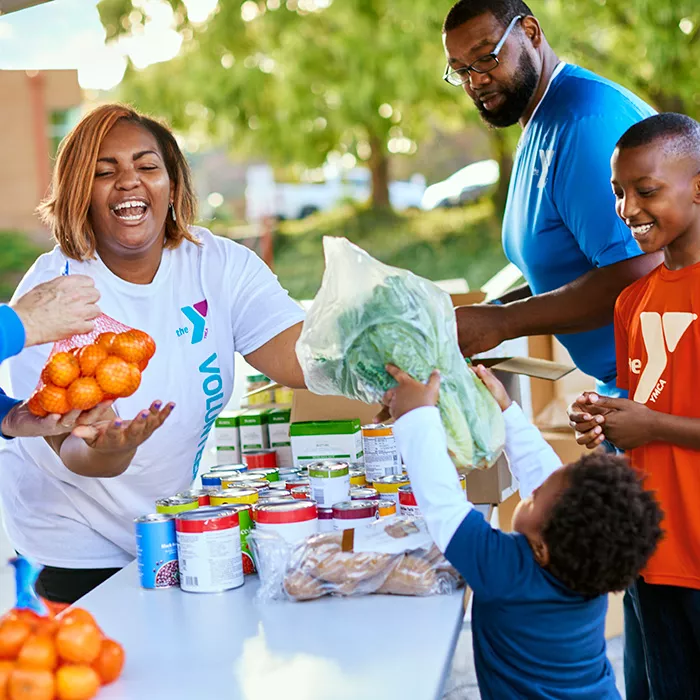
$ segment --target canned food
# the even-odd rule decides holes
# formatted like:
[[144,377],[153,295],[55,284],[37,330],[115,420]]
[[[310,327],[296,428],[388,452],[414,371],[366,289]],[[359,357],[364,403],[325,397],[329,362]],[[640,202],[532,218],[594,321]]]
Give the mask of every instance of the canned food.
[[318,532],[318,515],[316,502],[308,500],[297,500],[279,504],[265,503],[259,504],[255,510],[256,526],[258,530],[274,532],[278,534],[291,544],[296,543]]
[[211,466],[209,471],[212,473],[222,472],[243,473],[247,472],[247,466],[244,464],[222,464],[220,465]]
[[243,452],[242,458],[243,462],[248,468],[250,470],[262,468],[278,468],[277,453],[274,449],[260,449],[258,450]]
[[348,500],[350,484],[349,473],[350,468],[347,462],[336,462],[328,460],[309,463],[309,477],[314,500],[321,506],[332,506],[336,503]]
[[226,488],[253,488],[259,491],[268,491],[271,483],[263,479],[245,478],[248,475],[241,475],[241,477],[236,477],[229,479],[223,480],[222,485],[222,489],[224,483],[228,485]]
[[281,480],[285,479],[294,475],[299,475],[302,471],[302,467],[296,467],[293,466],[289,467],[279,467],[279,475]]
[[238,513],[239,517],[240,535],[241,550],[243,573],[245,575],[255,573],[256,569],[251,549],[248,544],[248,536],[253,528],[253,513],[252,506],[248,504],[232,504],[225,506],[225,509]]
[[399,506],[398,495],[398,491],[401,486],[407,485],[410,483],[408,477],[403,475],[388,475],[390,476],[381,477],[373,482],[373,486],[379,493],[381,499],[391,499]]
[[377,490],[372,487],[351,487],[350,492],[350,500],[367,500],[378,499],[379,497]]
[[[276,468],[256,468],[250,470],[244,474],[240,474],[232,479],[238,478],[241,479],[246,478],[252,480],[256,479],[259,480],[266,480],[270,482],[275,482],[279,481],[279,470]],[[224,481],[222,478],[222,485],[224,485]]]
[[178,556],[180,575],[180,587],[187,592],[220,592],[241,586],[244,582],[241,550],[240,521],[239,514],[231,509],[223,509],[181,513],[176,516],[175,524],[177,536]]
[[364,462],[367,481],[372,482],[379,477],[401,473],[401,462],[392,427],[384,424],[374,424],[362,426],[362,438],[364,457]]
[[148,589],[166,588],[178,586],[178,561],[175,522],[173,515],[159,513],[142,516],[135,519],[135,529],[138,567],[141,586]]
[[212,506],[221,506],[233,504],[254,504],[258,502],[259,498],[257,489],[252,488],[231,488],[227,489],[222,489],[210,495],[210,502]]
[[200,489],[190,489],[177,494],[178,497],[185,498],[197,498],[199,506],[210,506],[209,497],[212,492],[217,489],[214,487],[204,487]]
[[462,489],[465,493],[466,495],[467,490],[466,477],[463,473],[459,475],[460,485]]
[[291,489],[297,486],[310,486],[310,479],[306,476],[296,476],[294,477],[290,477],[286,479],[286,488],[291,491]]
[[274,390],[274,402],[279,405],[291,404],[293,399],[293,390],[285,387],[281,387]]
[[173,497],[157,499],[155,503],[157,512],[163,514],[170,514],[172,515],[196,509],[200,506],[197,498],[190,496],[185,497],[181,496],[173,496]]
[[395,501],[391,500],[383,499],[378,500],[378,514],[380,518],[392,516],[397,514],[397,505]]
[[353,486],[362,487],[367,485],[366,474],[364,469],[360,467],[351,467],[350,472],[350,484]]
[[420,516],[421,514],[414,494],[410,485],[400,486],[398,492],[399,506],[401,515]]
[[264,473],[259,473],[266,471],[263,469],[256,469],[244,473],[228,476],[222,480],[222,486],[224,481],[227,482],[236,482],[240,483],[258,481],[256,482],[267,481]]
[[333,521],[334,529],[341,530],[356,528],[368,525],[376,521],[378,517],[378,502],[375,500],[352,500],[334,504],[333,509]]
[[294,499],[307,500],[312,500],[312,490],[310,486],[298,486],[291,489],[290,494]]
[[260,497],[258,504],[273,504],[288,503],[297,500],[290,495],[285,495],[267,494],[267,497]]
[[318,507],[318,518],[319,532],[329,532],[334,530],[333,517],[333,508],[328,508]]
[[270,491],[281,493],[287,492],[286,486],[286,482],[282,480],[278,481],[269,482],[268,487]]
[[215,471],[211,471],[202,475],[201,477],[202,487],[214,487],[216,488],[221,487],[223,481],[232,479],[238,476],[244,476],[248,473],[236,470],[228,469],[227,470]]

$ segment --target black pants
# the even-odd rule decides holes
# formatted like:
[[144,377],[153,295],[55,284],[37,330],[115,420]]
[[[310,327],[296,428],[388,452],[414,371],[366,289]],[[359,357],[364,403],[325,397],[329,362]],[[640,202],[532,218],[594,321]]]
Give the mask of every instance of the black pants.
[[115,574],[121,569],[117,568],[87,569],[73,569],[45,566],[39,576],[35,587],[38,594],[50,601],[55,602],[72,604]]

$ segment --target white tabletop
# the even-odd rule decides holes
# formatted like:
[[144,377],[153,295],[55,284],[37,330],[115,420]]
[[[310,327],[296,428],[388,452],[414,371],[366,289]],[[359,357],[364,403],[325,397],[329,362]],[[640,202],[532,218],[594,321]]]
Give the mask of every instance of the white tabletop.
[[177,589],[145,590],[140,587],[135,562],[80,600],[78,604],[93,613],[105,633],[125,645],[127,661],[120,681],[101,690],[99,700],[361,700],[432,700],[440,698],[463,619],[463,589],[449,596],[415,597],[372,595],[346,599],[328,597],[303,603],[277,602],[263,604],[252,601],[259,584],[257,578],[248,576],[243,587],[220,594],[189,594]]

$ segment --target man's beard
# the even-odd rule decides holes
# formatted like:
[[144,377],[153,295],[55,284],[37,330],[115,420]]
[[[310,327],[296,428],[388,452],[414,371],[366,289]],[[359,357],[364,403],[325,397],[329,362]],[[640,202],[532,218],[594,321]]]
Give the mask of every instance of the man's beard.
[[539,77],[531,58],[527,52],[523,51],[519,60],[516,75],[517,83],[514,87],[501,91],[505,99],[495,112],[487,111],[480,99],[474,100],[482,119],[489,125],[496,128],[502,128],[510,126],[518,122],[524,113],[537,87]]

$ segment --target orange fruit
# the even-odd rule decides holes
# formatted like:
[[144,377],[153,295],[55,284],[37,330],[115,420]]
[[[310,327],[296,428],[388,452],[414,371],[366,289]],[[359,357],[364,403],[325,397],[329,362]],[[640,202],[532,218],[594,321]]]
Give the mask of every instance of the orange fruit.
[[80,366],[76,357],[68,352],[58,352],[48,362],[46,368],[47,376],[50,383],[60,387],[66,387],[80,376]]
[[65,665],[60,668],[56,674],[56,697],[60,700],[89,700],[95,696],[99,690],[100,686],[100,678],[97,672],[89,666],[85,665]]
[[0,659],[9,660],[15,660],[24,644],[31,634],[32,630],[31,624],[25,620],[6,618],[0,622]]
[[58,387],[52,384],[48,384],[38,392],[37,397],[38,402],[43,409],[49,413],[64,414],[72,409],[67,397],[67,392],[65,388]]
[[29,411],[34,415],[40,417],[46,417],[48,413],[41,405],[39,399],[38,392],[35,392],[30,398],[27,404]]
[[22,647],[17,658],[17,663],[18,667],[25,668],[42,669],[52,671],[56,668],[58,661],[57,654],[53,639],[49,635],[42,633],[38,633],[30,636]]
[[139,337],[134,331],[128,331],[119,334],[113,339],[111,353],[131,363],[136,363],[148,358],[148,349],[143,338]]
[[61,659],[67,662],[91,664],[98,656],[101,650],[102,634],[94,624],[78,620],[70,620],[62,622],[56,635],[56,648]]
[[120,397],[128,396],[134,393],[140,384],[140,372],[136,366],[128,363],[121,358],[114,356],[110,356],[99,365],[96,372],[97,381],[102,389],[106,394],[110,394]]
[[145,370],[148,365],[149,360],[144,359],[136,364],[137,368],[142,372]]
[[95,345],[102,346],[109,353],[111,350],[112,343],[114,338],[117,334],[113,332],[106,332],[101,334],[97,337],[95,341]]
[[43,384],[47,384],[51,383],[49,379],[48,372],[48,365],[47,363],[42,370],[40,377],[41,381]]
[[104,394],[102,390],[94,377],[80,377],[73,382],[67,389],[67,398],[73,408],[83,411],[88,410],[96,406],[102,399]]
[[57,620],[62,625],[77,622],[91,625],[99,631],[102,636],[103,633],[93,615],[88,611],[86,609],[66,606],[63,610],[57,614]]
[[101,649],[99,655],[92,665],[98,674],[103,685],[113,682],[120,676],[125,660],[125,655],[123,647],[117,642],[111,639],[103,639]]
[[8,686],[8,700],[53,700],[55,692],[55,688],[54,677],[51,671],[19,668],[15,668],[10,675]]
[[8,690],[9,678],[12,672],[15,668],[15,663],[11,661],[3,660],[0,663],[0,700],[5,700],[8,696]]
[[146,358],[148,361],[152,358],[155,353],[156,349],[156,344],[153,338],[149,334],[145,332],[140,330],[135,329],[131,331],[131,332],[144,343],[147,351]]
[[77,354],[78,359],[82,376],[86,377],[95,375],[96,369],[99,364],[108,357],[108,351],[102,345],[89,345],[81,348]]

